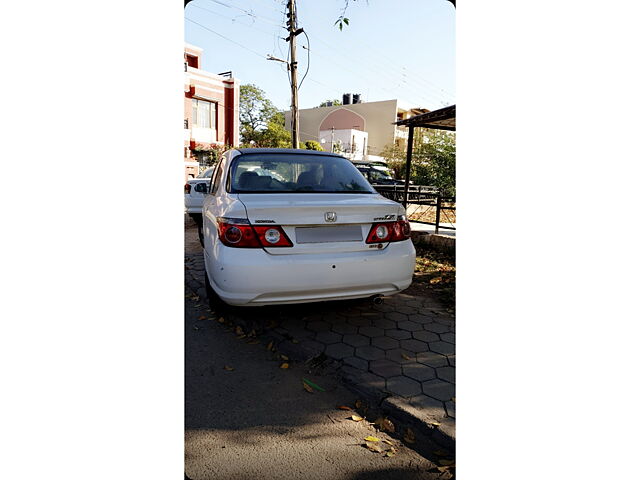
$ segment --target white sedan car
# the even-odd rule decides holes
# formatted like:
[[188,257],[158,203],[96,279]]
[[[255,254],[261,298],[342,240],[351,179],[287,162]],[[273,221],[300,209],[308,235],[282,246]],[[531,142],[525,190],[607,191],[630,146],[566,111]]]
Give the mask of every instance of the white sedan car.
[[410,229],[403,206],[379,195],[350,161],[336,154],[305,150],[271,149],[235,149],[226,151],[216,170],[203,206],[203,238],[207,288],[229,305],[256,306],[373,297],[398,293],[410,286],[415,266],[415,250],[410,237]]

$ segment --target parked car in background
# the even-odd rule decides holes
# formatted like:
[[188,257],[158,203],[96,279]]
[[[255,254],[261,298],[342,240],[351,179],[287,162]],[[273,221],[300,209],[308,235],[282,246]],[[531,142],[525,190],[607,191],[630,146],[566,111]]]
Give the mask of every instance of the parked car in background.
[[404,185],[404,181],[395,179],[390,174],[391,170],[384,166],[361,162],[355,163],[354,164],[359,171],[363,174],[372,185]]
[[207,290],[212,297],[233,305],[256,306],[373,297],[398,293],[410,286],[415,265],[415,251],[410,236],[410,229],[403,206],[379,195],[350,161],[339,155],[322,151],[253,148],[229,150],[223,155],[204,200],[202,232]]
[[197,224],[201,226],[202,220],[202,208],[204,197],[214,171],[216,167],[210,167],[202,172],[195,178],[188,180],[184,187],[184,194],[185,210],[187,214],[192,217]]

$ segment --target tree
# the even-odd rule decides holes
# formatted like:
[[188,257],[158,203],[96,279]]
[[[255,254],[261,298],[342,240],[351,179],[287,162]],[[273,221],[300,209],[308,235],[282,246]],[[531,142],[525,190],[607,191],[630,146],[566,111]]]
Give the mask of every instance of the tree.
[[276,112],[269,121],[266,128],[259,133],[257,142],[261,147],[274,148],[291,148],[291,133],[285,129],[285,118],[283,112]]
[[[432,129],[414,128],[414,145],[412,157],[411,179],[416,183],[422,185],[429,185],[437,187],[443,195],[455,196],[455,170],[456,154],[455,133]],[[381,153],[398,178],[404,178],[406,170],[406,148],[391,143],[385,147]]]
[[331,106],[335,106],[340,105],[343,103],[338,99],[332,99],[334,100],[327,99],[319,105],[319,107],[323,107],[327,105]]
[[319,142],[315,141],[306,141],[305,143],[304,141],[304,146],[307,150],[311,150],[322,151],[324,150]]
[[240,133],[242,138],[242,142],[247,144],[252,141],[257,143],[262,131],[266,129],[273,118],[278,112],[276,108],[270,100],[266,98],[265,92],[257,86],[250,84],[240,86],[239,110],[240,128]]

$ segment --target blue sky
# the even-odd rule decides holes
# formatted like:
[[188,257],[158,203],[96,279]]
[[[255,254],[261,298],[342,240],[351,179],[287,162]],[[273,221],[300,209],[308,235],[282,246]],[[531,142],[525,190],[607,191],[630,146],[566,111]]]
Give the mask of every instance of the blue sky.
[[[398,98],[416,107],[435,109],[455,102],[455,12],[453,6],[446,0],[375,0],[351,2],[346,14],[351,23],[341,31],[334,25],[344,6],[343,0],[297,0],[299,25],[308,33],[310,61],[309,72],[299,91],[300,108],[316,107],[326,99],[341,98],[342,93],[360,93],[365,101],[377,101]],[[185,10],[185,33],[185,42],[204,48],[203,68],[214,73],[231,70],[241,84],[252,83],[258,85],[281,110],[290,107],[290,91],[285,64],[266,60],[267,54],[287,59],[288,44],[281,38],[286,36],[284,25],[285,2],[281,0],[193,0]],[[299,80],[307,71],[307,42],[304,35],[298,35]]]

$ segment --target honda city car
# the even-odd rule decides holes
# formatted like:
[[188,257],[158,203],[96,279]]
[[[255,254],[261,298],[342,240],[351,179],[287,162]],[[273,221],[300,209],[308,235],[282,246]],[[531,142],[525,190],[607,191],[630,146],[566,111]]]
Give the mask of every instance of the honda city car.
[[415,250],[410,237],[410,228],[403,206],[379,195],[353,164],[345,158],[334,153],[303,150],[253,148],[229,150],[222,156],[206,192],[203,207],[202,233],[207,286],[209,292],[230,305],[254,306],[362,298],[396,294],[411,285],[415,264]]

